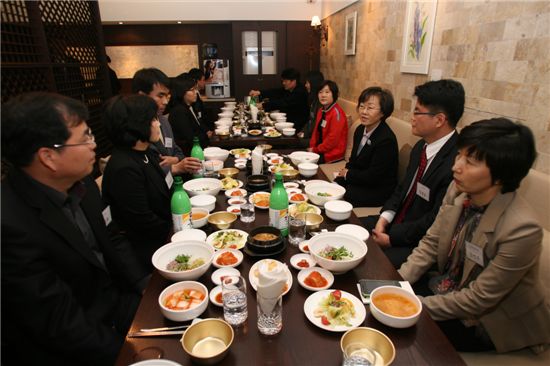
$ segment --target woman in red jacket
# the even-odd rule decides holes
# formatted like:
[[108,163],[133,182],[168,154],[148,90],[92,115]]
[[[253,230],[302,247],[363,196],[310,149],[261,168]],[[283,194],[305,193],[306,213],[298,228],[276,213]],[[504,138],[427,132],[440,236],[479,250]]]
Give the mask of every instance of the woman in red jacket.
[[321,85],[318,94],[319,103],[323,106],[319,110],[317,114],[316,124],[312,134],[308,151],[312,151],[321,155],[318,163],[332,163],[344,159],[344,156],[347,144],[348,128],[347,119],[344,111],[336,102],[338,98],[338,87],[336,83],[330,80],[326,80]]

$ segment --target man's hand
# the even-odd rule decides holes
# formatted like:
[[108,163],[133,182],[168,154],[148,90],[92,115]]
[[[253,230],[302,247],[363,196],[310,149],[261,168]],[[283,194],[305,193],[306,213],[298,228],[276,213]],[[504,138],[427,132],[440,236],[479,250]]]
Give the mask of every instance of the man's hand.
[[338,176],[339,177],[343,177],[345,179],[346,177],[346,173],[347,175],[348,170],[347,168],[343,168],[339,171]]
[[260,91],[258,90],[250,90],[249,95],[249,96],[253,97],[258,96],[260,95]]
[[172,166],[172,174],[193,173],[201,169],[202,167],[201,162],[199,159],[191,157],[186,157],[176,164]]
[[160,156],[160,160],[161,160],[159,165],[162,167],[166,166],[170,166],[178,163],[179,161],[178,157],[172,156],[167,156],[162,155]]
[[372,235],[373,241],[383,248],[386,248],[391,247],[390,239],[389,235],[385,232],[388,224],[388,222],[385,218],[381,217],[380,217],[376,224],[375,228],[372,231]]
[[207,130],[207,134],[208,138],[211,138],[213,136],[214,132],[214,131],[209,130],[208,132]]

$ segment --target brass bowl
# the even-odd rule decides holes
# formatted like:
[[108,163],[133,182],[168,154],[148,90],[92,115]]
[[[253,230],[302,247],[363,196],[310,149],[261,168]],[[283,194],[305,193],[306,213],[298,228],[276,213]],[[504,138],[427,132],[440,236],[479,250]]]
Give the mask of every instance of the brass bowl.
[[344,354],[347,346],[353,343],[360,343],[365,347],[377,352],[382,357],[384,366],[390,365],[394,360],[396,351],[392,341],[383,333],[375,329],[367,327],[357,327],[359,328],[352,329],[343,334],[340,343],[341,349]]
[[266,144],[260,144],[259,147],[262,148],[264,154],[270,153],[272,149],[272,145]]
[[230,137],[230,133],[229,132],[225,132],[223,133],[219,133],[218,135],[219,139],[228,139]]
[[224,168],[219,170],[218,173],[224,177],[229,178],[234,178],[240,171],[240,170],[236,168],[231,167],[229,168]]
[[220,319],[208,318],[191,325],[184,333],[180,341],[184,350],[194,362],[207,365],[215,364],[219,362],[226,356],[234,338],[234,332],[232,328],[228,323]]
[[238,216],[230,212],[222,211],[211,213],[208,217],[208,222],[215,227],[220,230],[229,229],[236,220]]
[[298,219],[303,220],[306,222],[306,230],[309,232],[318,230],[321,224],[324,220],[322,215],[314,213],[299,213],[294,216],[294,217]]
[[299,174],[299,171],[295,169],[284,169],[286,170],[281,170],[280,172],[282,175],[284,181],[288,181],[293,180],[297,178]]

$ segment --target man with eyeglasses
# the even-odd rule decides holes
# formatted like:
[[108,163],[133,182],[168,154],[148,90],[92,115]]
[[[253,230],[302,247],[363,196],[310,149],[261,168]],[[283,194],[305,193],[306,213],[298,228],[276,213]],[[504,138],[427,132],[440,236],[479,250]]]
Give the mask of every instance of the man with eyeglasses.
[[161,70],[154,68],[145,68],[137,71],[132,80],[132,92],[149,96],[157,103],[159,121],[161,125],[161,140],[151,146],[152,150],[157,150],[161,156],[161,160],[160,164],[166,174],[179,175],[186,173],[192,173],[202,168],[199,159],[191,157],[186,157],[178,144],[176,143],[171,125],[168,120],[168,116],[164,114],[171,98],[169,86],[170,86],[170,80]]
[[383,206],[379,216],[369,216],[361,219],[366,228],[371,231],[373,240],[380,246],[397,269],[404,262],[434,221],[446,191],[452,179],[452,166],[457,152],[456,145],[458,134],[455,129],[464,111],[465,95],[463,87],[459,82],[448,79],[428,82],[415,88],[416,102],[411,123],[413,134],[422,138],[415,145],[410,153],[409,162],[404,179],[400,183]]
[[2,106],[1,133],[3,157],[10,167],[1,187],[2,201],[1,229],[2,233],[1,269],[2,313],[2,365],[113,365],[138,305],[147,277],[140,267],[129,244],[119,233],[110,216],[110,209],[102,203],[97,185],[90,176],[95,160],[95,139],[86,123],[88,112],[86,106],[79,101],[53,93],[28,93],[14,98]]

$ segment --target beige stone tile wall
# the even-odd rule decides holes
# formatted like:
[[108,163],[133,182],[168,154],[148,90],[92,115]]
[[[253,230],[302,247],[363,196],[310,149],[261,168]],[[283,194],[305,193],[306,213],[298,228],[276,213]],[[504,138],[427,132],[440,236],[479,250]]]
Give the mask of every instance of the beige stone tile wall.
[[[503,116],[528,125],[535,134],[539,155],[534,169],[550,174],[550,1],[439,0],[437,11],[429,75],[406,74],[400,72],[400,62],[406,2],[395,0],[361,0],[322,21],[329,26],[328,46],[321,48],[321,70],[327,78],[338,82],[341,98],[355,101],[363,89],[369,86],[378,85],[390,89],[394,95],[395,103],[394,117],[409,121],[414,103],[412,96],[415,85],[428,81],[433,70],[442,70],[442,78],[450,78],[460,81],[466,89],[466,109],[459,126],[464,126],[481,119]],[[344,16],[354,11],[358,11],[357,22],[356,56],[344,56]]]

